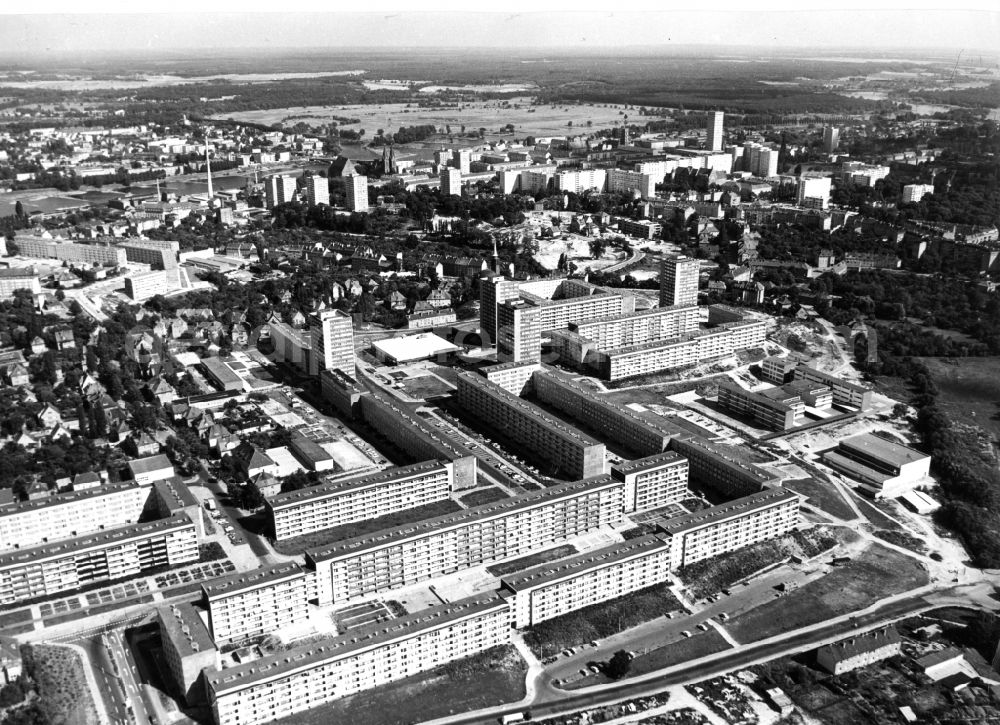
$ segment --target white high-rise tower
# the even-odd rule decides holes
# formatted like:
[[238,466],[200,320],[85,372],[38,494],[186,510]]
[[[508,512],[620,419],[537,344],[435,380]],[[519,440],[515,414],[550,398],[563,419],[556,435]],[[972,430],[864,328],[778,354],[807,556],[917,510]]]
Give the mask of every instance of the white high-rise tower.
[[207,170],[208,198],[208,206],[211,207],[214,205],[214,193],[210,161],[208,144],[206,142],[205,150],[206,166]]
[[709,151],[720,151],[722,148],[724,112],[710,112],[708,116],[706,132],[706,146]]

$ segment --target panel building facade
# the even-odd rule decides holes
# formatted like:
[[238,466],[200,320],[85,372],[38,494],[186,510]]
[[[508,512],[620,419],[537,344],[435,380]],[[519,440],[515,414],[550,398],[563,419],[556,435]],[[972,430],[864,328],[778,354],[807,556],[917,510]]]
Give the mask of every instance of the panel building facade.
[[204,601],[209,614],[209,627],[215,643],[219,645],[242,642],[258,635],[265,635],[292,624],[303,621],[308,617],[307,606],[312,590],[310,579],[315,576],[292,561],[245,572],[240,572],[216,579],[202,586]]

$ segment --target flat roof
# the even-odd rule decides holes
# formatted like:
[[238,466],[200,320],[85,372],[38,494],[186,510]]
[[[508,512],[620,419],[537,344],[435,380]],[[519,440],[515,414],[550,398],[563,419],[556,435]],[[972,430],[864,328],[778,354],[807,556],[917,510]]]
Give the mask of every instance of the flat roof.
[[173,465],[169,459],[164,453],[148,457],[134,460],[128,462],[128,466],[133,475],[149,473],[160,471],[169,468],[173,469]]
[[86,489],[52,494],[45,498],[23,501],[12,501],[0,505],[0,517],[32,511],[50,507],[68,504],[105,495],[110,495],[128,489],[141,488],[133,480],[105,484]]
[[333,457],[315,441],[302,435],[294,435],[291,439],[290,444],[291,448],[297,453],[311,462],[316,462],[329,460],[333,460]]
[[242,380],[224,361],[217,357],[207,357],[200,360],[206,371],[224,385],[230,383],[238,383],[242,384]]
[[461,372],[457,377],[459,383],[465,382],[483,391],[488,395],[512,408],[541,422],[550,430],[564,439],[576,444],[587,446],[603,445],[604,444],[582,431],[555,418],[539,407],[511,393],[504,388],[472,372]]
[[406,423],[406,427],[423,439],[425,444],[441,452],[443,457],[455,460],[462,458],[475,457],[475,453],[467,446],[459,440],[445,438],[437,433],[427,422],[416,415],[412,415],[406,410],[381,393],[373,392],[365,399],[365,405],[375,404],[392,411],[402,422]]
[[390,468],[337,481],[327,482],[277,495],[268,501],[268,506],[273,510],[300,505],[317,499],[337,496],[349,491],[379,485],[410,478],[436,470],[445,471],[445,465],[439,461],[425,461],[405,466]]
[[568,578],[579,576],[591,570],[597,569],[636,557],[648,555],[668,548],[666,542],[655,534],[628,540],[564,559],[540,565],[524,571],[501,578],[502,583],[515,592],[547,585]]
[[829,386],[823,383],[800,379],[788,383],[782,386],[782,388],[789,391],[811,393],[821,392],[825,389],[830,392]]
[[756,510],[792,500],[800,501],[799,495],[781,487],[766,489],[721,505],[671,518],[658,524],[659,528],[668,535],[676,535],[745,515]]
[[300,565],[294,562],[285,562],[245,572],[238,572],[214,579],[209,583],[203,584],[202,589],[207,600],[230,596],[240,592],[260,588],[272,583],[305,575],[305,572]]
[[629,474],[652,470],[675,463],[683,462],[687,462],[686,458],[673,451],[667,451],[662,453],[630,461],[624,461],[611,467],[612,472],[619,472],[623,474]]
[[160,607],[158,611],[162,633],[171,641],[175,649],[183,656],[190,655],[200,652],[210,652],[216,649],[215,644],[203,621],[194,606],[188,602],[180,602],[172,605]]
[[335,543],[326,547],[307,550],[306,556],[314,562],[343,557],[367,549],[384,547],[404,541],[431,535],[439,531],[470,524],[485,519],[510,515],[518,511],[576,496],[613,486],[622,486],[621,482],[615,481],[607,473],[600,476],[559,485],[471,508],[409,524],[405,528],[387,529]]
[[199,505],[199,502],[179,476],[175,475],[167,479],[163,479],[153,482],[152,486],[161,496],[167,504],[171,511],[175,511],[181,509]]
[[682,334],[677,337],[650,341],[643,343],[613,348],[608,348],[602,351],[610,357],[618,355],[634,354],[640,352],[688,344],[695,344],[697,339],[715,335],[731,334],[731,329],[720,327],[711,329],[699,330]]
[[871,392],[867,388],[850,382],[838,377],[824,372],[809,366],[804,363],[799,363],[795,369],[796,375],[801,371],[806,374],[824,381],[832,387],[836,386],[842,388],[852,390],[861,393]]
[[461,348],[430,332],[379,340],[372,343],[376,351],[399,362],[425,359],[440,354],[456,352],[461,350]]
[[95,532],[63,540],[0,554],[0,569],[24,566],[30,563],[39,563],[45,560],[70,555],[92,549],[105,548],[129,539],[146,537],[171,530],[194,526],[189,517],[182,513],[167,518]]
[[587,319],[578,321],[570,322],[568,326],[570,330],[582,335],[579,331],[581,327],[595,326],[610,323],[629,320],[663,316],[688,311],[698,312],[698,305],[674,305],[670,306],[658,307],[633,312]]
[[356,628],[341,636],[313,644],[308,644],[221,671],[206,671],[207,683],[217,696],[314,668],[324,663],[346,657],[357,652],[381,646],[400,639],[408,639],[427,631],[438,629],[458,621],[510,606],[495,591],[454,602],[433,607],[395,619]]
[[880,437],[870,433],[865,433],[843,439],[839,443],[839,447],[864,453],[888,464],[898,467],[930,458],[928,455],[898,443]]

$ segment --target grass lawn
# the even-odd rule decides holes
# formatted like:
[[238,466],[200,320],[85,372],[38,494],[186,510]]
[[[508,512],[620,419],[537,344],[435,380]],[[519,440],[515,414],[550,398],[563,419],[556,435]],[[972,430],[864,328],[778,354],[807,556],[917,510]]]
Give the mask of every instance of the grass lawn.
[[280,553],[288,555],[298,555],[311,548],[324,546],[347,539],[368,534],[388,528],[396,528],[412,523],[463,510],[458,503],[450,499],[445,499],[433,503],[373,519],[346,524],[305,535],[276,542],[273,548]]
[[564,649],[606,637],[663,615],[667,612],[681,610],[682,606],[669,590],[665,583],[621,597],[593,605],[541,623],[526,631],[524,636],[525,642],[540,659],[554,654]]
[[946,358],[924,357],[918,359],[926,365],[939,391],[938,404],[956,420],[978,425],[986,430],[994,440],[1000,439],[1000,419],[997,415],[1000,402],[1000,376],[996,375],[1000,367],[1000,358],[990,357]]
[[505,492],[496,487],[489,487],[476,490],[459,498],[461,503],[468,507],[474,507],[510,498]]
[[810,478],[787,480],[782,485],[798,493],[808,497],[808,503],[841,520],[850,520],[855,518],[855,513],[836,488],[831,484],[825,484]]
[[558,547],[487,567],[487,571],[492,575],[498,577],[523,570],[578,553],[576,548],[571,545],[563,545]]
[[744,643],[756,641],[862,609],[883,598],[925,585],[928,581],[927,573],[919,563],[908,557],[874,543],[859,556],[820,579],[809,583],[780,598],[737,616],[727,623],[727,629],[737,641]]
[[713,627],[706,632],[696,631],[692,637],[683,639],[666,646],[638,656],[633,660],[630,675],[640,675],[728,649],[732,646]]
[[678,571],[678,576],[686,585],[695,598],[700,598],[720,591],[760,570],[789,558],[791,554],[789,545],[782,539],[761,542],[689,565]]
[[894,520],[886,515],[876,506],[866,501],[860,500],[856,502],[859,509],[872,525],[879,529],[897,532],[905,532],[905,529]]
[[517,701],[525,695],[524,681],[526,665],[513,646],[505,645],[400,681],[384,685],[278,721],[276,725],[324,725],[341,722],[357,725],[408,725],[450,715]]
[[410,397],[416,399],[425,399],[438,396],[446,395],[452,392],[452,388],[440,379],[432,375],[425,375],[417,377],[400,380],[403,392]]

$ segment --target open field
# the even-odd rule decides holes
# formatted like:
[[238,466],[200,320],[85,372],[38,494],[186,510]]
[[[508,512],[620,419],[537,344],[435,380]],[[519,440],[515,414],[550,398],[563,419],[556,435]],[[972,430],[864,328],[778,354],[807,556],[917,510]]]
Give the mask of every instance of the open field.
[[[496,136],[503,125],[514,124],[516,136],[533,135],[564,135],[585,130],[589,121],[594,129],[611,127],[623,119],[625,106],[609,104],[549,105],[532,106],[528,97],[500,101],[483,101],[459,104],[442,108],[422,108],[406,103],[388,103],[376,105],[310,106],[236,112],[220,114],[220,118],[271,125],[289,119],[290,124],[301,122],[309,124],[329,123],[330,115],[360,119],[360,124],[339,124],[339,128],[357,131],[364,130],[366,139],[374,138],[380,128],[387,133],[395,132],[399,127],[432,124],[442,129],[449,125],[457,140],[463,125],[467,134],[486,127],[488,136]],[[449,141],[445,134],[433,147]]]
[[324,546],[347,539],[368,534],[388,528],[398,528],[406,524],[436,517],[462,510],[461,506],[450,498],[437,502],[417,507],[379,518],[346,524],[317,532],[276,542],[274,548],[280,553],[288,555],[298,555],[311,548]]
[[655,671],[670,666],[705,656],[728,649],[731,645],[713,627],[706,632],[695,632],[692,637],[683,639],[661,648],[653,650],[646,654],[640,654],[633,660],[630,675],[637,675]]
[[856,517],[854,512],[833,484],[823,483],[812,478],[805,478],[785,481],[783,485],[791,490],[808,497],[807,503],[826,512],[837,519],[850,520]]
[[513,646],[505,645],[437,668],[429,672],[375,688],[278,721],[276,725],[327,725],[334,722],[348,722],[354,725],[406,725],[520,700],[525,695],[524,682],[526,665]]
[[995,440],[1000,440],[1000,358],[991,357],[943,358],[924,357],[918,359],[926,365],[939,391],[938,401],[942,408],[957,420],[978,425],[986,430]]
[[908,557],[876,544],[871,546],[848,564],[836,569],[829,574],[782,597],[736,617],[727,624],[727,629],[736,640],[744,643],[756,641],[865,608],[883,598],[925,585],[928,581],[927,573],[920,564]]

